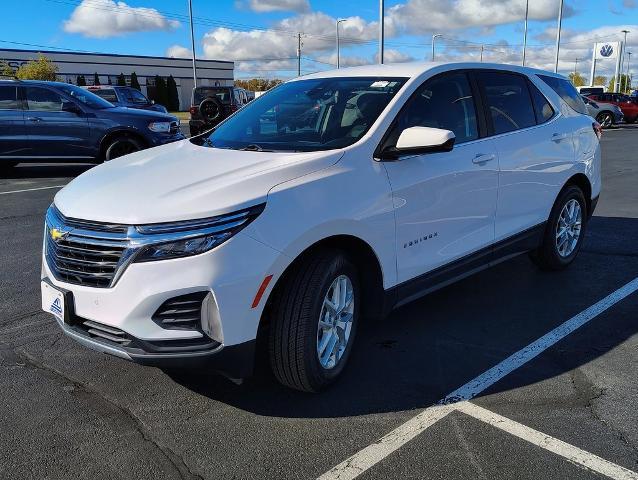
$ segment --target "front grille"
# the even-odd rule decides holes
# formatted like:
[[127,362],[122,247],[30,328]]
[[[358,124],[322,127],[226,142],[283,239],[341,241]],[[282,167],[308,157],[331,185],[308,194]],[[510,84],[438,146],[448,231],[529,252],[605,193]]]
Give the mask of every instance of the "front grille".
[[201,316],[202,302],[208,292],[198,292],[171,298],[164,302],[158,309],[152,317],[152,320],[162,328],[174,330],[201,330]]
[[45,244],[47,264],[55,278],[63,282],[91,287],[106,288],[110,286],[125,258],[128,245],[127,231],[128,227],[124,225],[118,225],[66,218],[57,209],[51,208],[47,215],[46,239]]
[[109,326],[88,320],[85,320],[79,327],[86,332],[90,338],[104,341],[124,347],[129,346],[132,340],[125,332],[115,327]]

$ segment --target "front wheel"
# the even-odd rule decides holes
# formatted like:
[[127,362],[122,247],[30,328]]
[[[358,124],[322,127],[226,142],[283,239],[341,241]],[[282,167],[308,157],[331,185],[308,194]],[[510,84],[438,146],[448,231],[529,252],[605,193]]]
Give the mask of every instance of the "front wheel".
[[583,242],[587,218],[587,206],[582,190],[574,185],[570,185],[562,191],[554,205],[548,221],[541,246],[530,255],[532,259],[542,270],[560,270],[565,268],[573,262],[577,255]]
[[344,253],[334,250],[325,250],[302,260],[288,276],[274,298],[269,336],[269,352],[272,371],[280,383],[291,388],[307,392],[317,392],[332,384],[340,375],[346,366],[352,347],[357,327],[360,307],[360,289],[356,268]]
[[134,138],[126,136],[117,137],[110,142],[106,148],[104,159],[107,161],[142,150],[144,147],[139,141]]
[[609,128],[614,125],[613,124],[614,122],[612,114],[608,112],[604,112],[600,114],[596,117],[596,121],[604,128]]

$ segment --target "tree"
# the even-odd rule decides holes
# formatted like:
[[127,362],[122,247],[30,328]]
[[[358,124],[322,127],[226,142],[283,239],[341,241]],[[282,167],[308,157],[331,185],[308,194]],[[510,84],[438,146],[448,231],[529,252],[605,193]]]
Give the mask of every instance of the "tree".
[[79,86],[86,86],[86,80],[84,76],[85,75],[78,75],[76,80],[76,84]]
[[235,85],[240,88],[243,88],[250,91],[266,91],[282,83],[283,81],[279,79],[274,79],[252,78],[254,79],[238,80],[235,81]]
[[34,80],[55,81],[57,77],[58,67],[46,57],[42,54],[38,54],[38,58],[20,66],[15,74],[16,78],[23,80],[29,79]]
[[577,87],[583,86],[587,83],[586,82],[583,76],[578,72],[574,72],[569,74],[569,79],[574,86]]
[[100,81],[99,76],[96,71],[94,74],[94,78],[93,83],[94,85],[98,86],[100,85]]
[[132,72],[131,77],[131,87],[138,90],[139,91],[141,91],[141,87],[138,80],[136,73],[137,72]]
[[[625,74],[620,74],[620,88],[619,93],[624,93],[628,91],[630,87],[629,84],[629,77]],[[616,78],[614,75],[609,82],[608,91],[612,92],[616,92]]]
[[606,77],[604,76],[595,76],[594,80],[593,85],[598,86],[603,86],[607,85],[608,81]]
[[168,102],[166,106],[169,111],[179,111],[179,96],[178,92],[177,85],[172,75],[167,78],[167,92]]
[[123,73],[122,73],[117,77],[117,81],[116,85],[119,86],[126,86],[126,81],[125,77]]
[[14,78],[15,77],[15,73],[14,69],[10,67],[8,63],[6,61],[2,60],[1,62],[0,60],[0,77],[10,78]]
[[112,85],[112,80],[110,75],[107,77],[108,81],[108,85]]
[[164,78],[160,76],[155,76],[155,87],[153,92],[152,99],[158,104],[168,107],[168,90],[166,82]]

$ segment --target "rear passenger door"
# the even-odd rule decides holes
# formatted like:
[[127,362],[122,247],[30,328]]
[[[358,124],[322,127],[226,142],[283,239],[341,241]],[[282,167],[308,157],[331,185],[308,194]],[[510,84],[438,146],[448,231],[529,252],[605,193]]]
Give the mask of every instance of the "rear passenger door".
[[488,126],[495,141],[499,159],[499,188],[494,240],[499,241],[541,226],[547,220],[560,185],[560,172],[574,162],[574,137],[565,122],[556,121],[559,117],[542,93],[525,75],[501,71],[482,71],[477,74],[487,110]]
[[0,157],[17,157],[29,155],[28,139],[25,124],[24,115],[17,85],[0,85]]

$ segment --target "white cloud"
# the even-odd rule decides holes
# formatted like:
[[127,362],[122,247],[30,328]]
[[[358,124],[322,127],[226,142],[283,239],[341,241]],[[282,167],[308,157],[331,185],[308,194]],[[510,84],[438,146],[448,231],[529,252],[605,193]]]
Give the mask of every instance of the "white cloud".
[[[384,63],[403,63],[408,62],[415,61],[415,58],[407,54],[394,49],[384,49]],[[378,61],[378,52],[374,56],[374,62]]]
[[122,35],[133,32],[157,30],[170,30],[181,26],[179,21],[167,19],[154,8],[138,7],[131,7],[122,1],[106,0],[83,0],[72,13],[70,18],[64,22],[64,30],[69,33],[78,33],[87,37],[104,38]]
[[187,48],[180,45],[171,45],[166,51],[166,56],[170,58],[192,58],[192,54],[191,50]]
[[248,8],[255,12],[262,13],[276,11],[292,11],[300,13],[308,12],[310,9],[310,5],[308,0],[247,0],[249,1],[241,0],[236,1],[238,8]]

